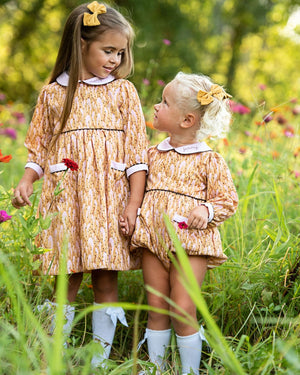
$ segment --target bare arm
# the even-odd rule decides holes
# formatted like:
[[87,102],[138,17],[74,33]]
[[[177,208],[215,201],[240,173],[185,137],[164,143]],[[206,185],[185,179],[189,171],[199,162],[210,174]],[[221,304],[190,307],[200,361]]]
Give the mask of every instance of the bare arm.
[[122,233],[126,235],[132,235],[135,225],[136,218],[138,210],[141,206],[143,199],[145,189],[146,175],[146,171],[139,171],[134,173],[129,177],[130,185],[130,196],[126,207],[123,214],[120,218],[119,222]]
[[23,176],[14,191],[14,197],[12,200],[12,205],[16,208],[20,208],[27,205],[31,205],[29,198],[32,195],[33,191],[33,183],[40,178],[37,172],[30,168],[26,168]]

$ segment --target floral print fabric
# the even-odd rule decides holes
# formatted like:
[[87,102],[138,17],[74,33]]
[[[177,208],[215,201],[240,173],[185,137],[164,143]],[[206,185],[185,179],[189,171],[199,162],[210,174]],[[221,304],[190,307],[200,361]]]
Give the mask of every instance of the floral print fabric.
[[[163,214],[167,214],[172,221],[174,216],[187,217],[192,209],[203,202],[211,203],[214,211],[214,217],[205,230],[187,229],[174,222],[174,228],[188,255],[202,255],[208,257],[208,267],[212,268],[223,263],[227,258],[223,252],[218,225],[235,213],[238,203],[238,197],[228,168],[223,158],[216,152],[208,151],[189,154],[181,154],[174,150],[160,151],[155,147],[150,147],[149,152],[149,175],[147,181],[146,192],[140,215],[137,220],[135,231],[132,238],[132,249],[140,247],[146,248],[155,253],[168,269],[170,262],[166,249],[176,252],[164,223]],[[162,245],[162,238],[167,248]]]
[[[129,252],[129,239],[123,236],[119,230],[118,220],[125,207],[129,193],[129,183],[125,173],[129,168],[147,169],[147,149],[148,145],[143,114],[137,93],[133,85],[127,80],[119,79],[104,85],[90,85],[80,82],[76,91],[70,116],[63,132],[58,138],[53,148],[49,150],[49,143],[59,127],[59,121],[65,96],[66,88],[56,83],[45,86],[41,92],[26,139],[25,144],[28,149],[28,162],[37,164],[44,170],[44,179],[39,207],[39,214],[45,216],[51,212],[58,213],[48,230],[43,231],[37,240],[37,245],[50,250],[43,254],[42,272],[54,275],[59,274],[59,260],[63,242],[67,244],[68,259],[67,264],[68,272],[87,272],[95,269],[126,270],[139,267],[139,259]],[[53,201],[53,193],[64,172],[60,171],[50,173],[63,158],[69,158],[78,164],[78,170],[67,174],[61,186],[64,190]]]

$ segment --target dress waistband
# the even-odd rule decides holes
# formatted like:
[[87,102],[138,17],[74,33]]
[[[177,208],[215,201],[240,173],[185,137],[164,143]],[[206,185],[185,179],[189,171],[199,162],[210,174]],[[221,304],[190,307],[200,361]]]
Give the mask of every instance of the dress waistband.
[[175,191],[164,189],[149,189],[144,192],[146,193],[154,191],[165,192],[166,192],[175,194],[188,197],[193,199],[197,199],[195,200],[206,202],[206,200],[204,199],[198,198],[187,194],[181,193]]

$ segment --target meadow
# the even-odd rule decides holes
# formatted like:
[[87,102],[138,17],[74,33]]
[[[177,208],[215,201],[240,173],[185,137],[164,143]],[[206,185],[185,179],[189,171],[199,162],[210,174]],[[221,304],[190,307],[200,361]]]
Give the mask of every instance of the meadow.
[[[208,272],[201,291],[197,287],[189,270],[189,265],[184,252],[174,235],[179,260],[184,270],[182,277],[199,310],[199,324],[203,324],[210,347],[204,343],[200,374],[295,374],[300,372],[300,337],[299,333],[300,289],[299,277],[300,269],[299,239],[300,212],[299,207],[300,185],[300,105],[296,98],[287,98],[285,103],[268,103],[263,99],[268,87],[257,87],[255,95],[257,102],[245,105],[232,100],[233,121],[228,138],[217,141],[209,140],[209,144],[223,155],[229,165],[239,196],[238,212],[221,227],[223,246],[229,260],[220,267]],[[10,203],[14,188],[22,175],[26,159],[26,151],[23,144],[31,113],[30,108],[21,103],[8,102],[2,93],[0,99],[0,322],[0,374],[91,374],[90,361],[96,347],[92,340],[91,328],[92,294],[90,276],[86,274],[76,302],[76,316],[68,348],[63,348],[62,321],[62,309],[58,308],[58,328],[52,337],[47,335],[50,319],[46,311],[40,313],[36,307],[53,296],[54,278],[46,276],[35,276],[34,271],[40,266],[34,255],[47,250],[37,248],[34,243],[35,236],[51,223],[51,218],[42,221],[35,217],[41,186],[40,182],[36,183],[31,207],[15,210]],[[119,273],[119,293],[120,303],[126,311],[129,328],[118,326],[111,357],[110,375],[136,374],[141,368],[151,375],[156,372],[147,361],[146,344],[136,353],[137,342],[143,337],[147,316],[147,308],[142,275],[140,270]],[[179,368],[179,358],[174,346],[175,340],[173,335],[168,354],[169,369],[164,374],[175,375]],[[157,133],[151,127],[151,106],[143,101],[150,143],[155,144],[166,135]],[[58,303],[65,302],[66,279],[63,275],[58,281]],[[172,225],[167,221],[172,236]]]

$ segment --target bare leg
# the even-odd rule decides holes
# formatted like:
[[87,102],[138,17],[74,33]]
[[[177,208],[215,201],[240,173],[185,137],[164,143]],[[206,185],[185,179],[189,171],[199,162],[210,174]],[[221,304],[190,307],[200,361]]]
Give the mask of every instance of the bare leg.
[[[170,293],[170,289],[169,272],[165,269],[163,265],[157,257],[153,253],[144,248],[142,261],[143,273],[145,285],[148,285],[152,288],[164,295],[169,297]],[[148,322],[147,327],[153,330],[164,330],[170,328],[170,319],[168,314],[162,314],[152,311],[148,311]],[[153,293],[147,291],[147,296],[148,304],[153,307],[169,310],[169,305],[162,297],[158,296]]]
[[[197,325],[196,307],[185,288],[181,283],[178,272],[174,266],[175,265],[171,265],[170,274],[170,279],[171,291],[170,296],[172,300],[192,317]],[[207,258],[199,256],[189,256],[190,263],[199,285],[201,286],[205,276],[207,269]],[[195,333],[199,330],[178,320],[172,318],[172,322],[176,333],[181,336],[185,336],[190,335]],[[172,307],[170,309],[176,313],[182,315],[176,308]]]
[[[78,291],[83,278],[83,273],[79,272],[81,273],[75,273],[68,275],[68,282],[67,299],[69,303],[71,303],[75,302]],[[56,292],[57,282],[57,276],[55,280],[55,284],[54,288]]]
[[109,270],[97,270],[92,270],[92,282],[94,293],[94,298],[96,303],[114,302],[118,302],[118,272]]

